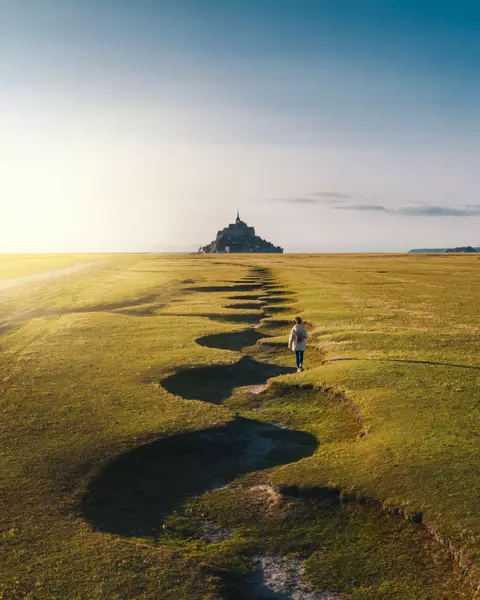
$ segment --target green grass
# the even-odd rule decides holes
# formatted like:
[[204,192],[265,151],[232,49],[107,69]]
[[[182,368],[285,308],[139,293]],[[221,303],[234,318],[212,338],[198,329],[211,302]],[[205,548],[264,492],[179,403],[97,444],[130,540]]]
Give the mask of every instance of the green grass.
[[[302,312],[317,325],[319,340],[331,358],[354,358],[358,361],[333,362],[305,373],[300,380],[337,388],[356,404],[370,432],[360,443],[349,446],[344,453],[319,455],[317,465],[310,470],[309,484],[318,484],[330,480],[343,487],[351,486],[377,498],[407,506],[410,511],[422,510],[425,524],[448,543],[461,550],[464,564],[470,566],[473,581],[480,582],[478,570],[480,481],[478,469],[479,404],[478,400],[480,340],[477,316],[480,310],[478,258],[461,257],[456,261],[444,256],[420,257],[350,257],[290,258],[289,267],[279,269],[279,275],[292,283],[301,272],[305,284],[297,291]],[[295,479],[294,466],[287,477]]]
[[[201,256],[110,255],[105,262],[67,276],[4,291],[0,305],[0,319],[15,315],[0,332],[1,425],[0,482],[2,489],[0,587],[4,600],[27,598],[42,600],[160,598],[213,600],[225,597],[226,573],[246,573],[254,554],[292,554],[306,558],[306,576],[317,587],[345,591],[349,600],[472,598],[452,557],[423,527],[382,510],[379,505],[400,508],[408,516],[421,511],[426,527],[456,551],[473,584],[480,582],[480,526],[478,456],[479,313],[480,307],[478,256]],[[302,435],[285,433],[284,441],[262,462],[235,466],[228,454],[234,414],[259,423],[280,423]],[[286,342],[288,327],[281,322],[299,312],[313,325],[305,373],[280,375],[269,391],[256,395],[232,387],[260,383],[278,367],[261,368],[264,361],[291,367],[293,357],[277,344]],[[237,289],[254,267],[266,267],[275,279],[276,299],[265,310],[273,320],[260,329],[270,336],[245,350],[256,337],[241,333],[258,318],[253,291]],[[339,502],[338,497],[301,498],[302,490],[318,490],[332,488],[375,500],[376,506]],[[2,277],[39,272],[32,256],[1,259]],[[232,531],[232,539],[213,544],[202,543],[200,533],[205,517]],[[170,446],[191,449],[181,469],[159,463]],[[84,261],[84,257],[72,255],[45,260],[41,269],[50,270]],[[153,529],[133,530],[142,515],[142,501],[147,512],[155,505]],[[113,497],[95,495],[95,485],[108,481],[119,487]],[[230,481],[228,488],[204,492],[215,476]],[[219,451],[208,460],[210,443],[201,432],[212,431]],[[131,521],[112,510],[127,498]],[[242,348],[261,366],[242,367]],[[245,442],[240,431],[229,451],[241,453]],[[113,517],[114,525],[101,519],[102,510]],[[195,343],[195,339],[214,340],[210,346]],[[91,509],[85,510],[87,495],[93,494]],[[297,490],[293,496],[279,494],[278,490]],[[228,332],[239,332],[230,347]],[[137,488],[145,495],[135,504]],[[225,308],[236,303],[247,307]]]

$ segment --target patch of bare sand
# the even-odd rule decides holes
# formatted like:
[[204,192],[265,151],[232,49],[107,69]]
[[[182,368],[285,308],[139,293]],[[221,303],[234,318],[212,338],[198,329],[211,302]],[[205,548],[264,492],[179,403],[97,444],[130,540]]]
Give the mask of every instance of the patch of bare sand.
[[326,590],[315,591],[303,578],[303,560],[295,558],[286,558],[279,556],[261,556],[255,558],[256,571],[252,577],[250,583],[253,598],[257,598],[277,600],[341,600],[345,596],[339,593]]

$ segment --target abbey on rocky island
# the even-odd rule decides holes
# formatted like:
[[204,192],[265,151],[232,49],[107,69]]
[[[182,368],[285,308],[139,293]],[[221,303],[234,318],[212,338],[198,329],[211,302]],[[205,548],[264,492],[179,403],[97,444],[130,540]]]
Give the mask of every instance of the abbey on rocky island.
[[283,253],[283,249],[263,239],[256,235],[254,227],[250,227],[245,222],[240,219],[239,212],[237,211],[236,221],[217,233],[215,240],[200,249],[200,253]]

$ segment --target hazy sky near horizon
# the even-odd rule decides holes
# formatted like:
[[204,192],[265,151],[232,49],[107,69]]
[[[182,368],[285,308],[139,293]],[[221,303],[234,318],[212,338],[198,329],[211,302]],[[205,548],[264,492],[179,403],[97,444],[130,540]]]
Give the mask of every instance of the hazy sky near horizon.
[[0,200],[2,209],[0,251],[184,251],[210,242],[218,229],[233,221],[238,206],[242,216],[261,236],[294,252],[403,251],[413,247],[440,247],[480,243],[480,3],[470,0],[152,0],[0,0]]

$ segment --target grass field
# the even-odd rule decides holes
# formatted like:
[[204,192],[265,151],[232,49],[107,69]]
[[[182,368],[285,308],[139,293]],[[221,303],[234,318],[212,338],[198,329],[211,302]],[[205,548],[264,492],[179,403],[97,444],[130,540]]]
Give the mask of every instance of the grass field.
[[[0,278],[15,277],[92,262],[83,269],[61,277],[27,282],[0,292],[1,389],[0,458],[0,596],[1,600],[254,599],[445,600],[473,599],[480,582],[480,475],[479,428],[480,338],[480,257],[455,255],[278,255],[264,256],[136,255],[82,256],[46,256],[38,264],[32,256],[0,257]],[[306,372],[294,373],[292,355],[285,347],[291,320],[298,313],[308,322],[310,333]]]
[[0,268],[0,281],[8,278],[32,275],[52,270],[60,269],[87,262],[97,259],[102,260],[103,256],[84,254],[86,255],[78,254],[59,255],[51,254],[32,254],[28,255],[10,254],[1,255]]

